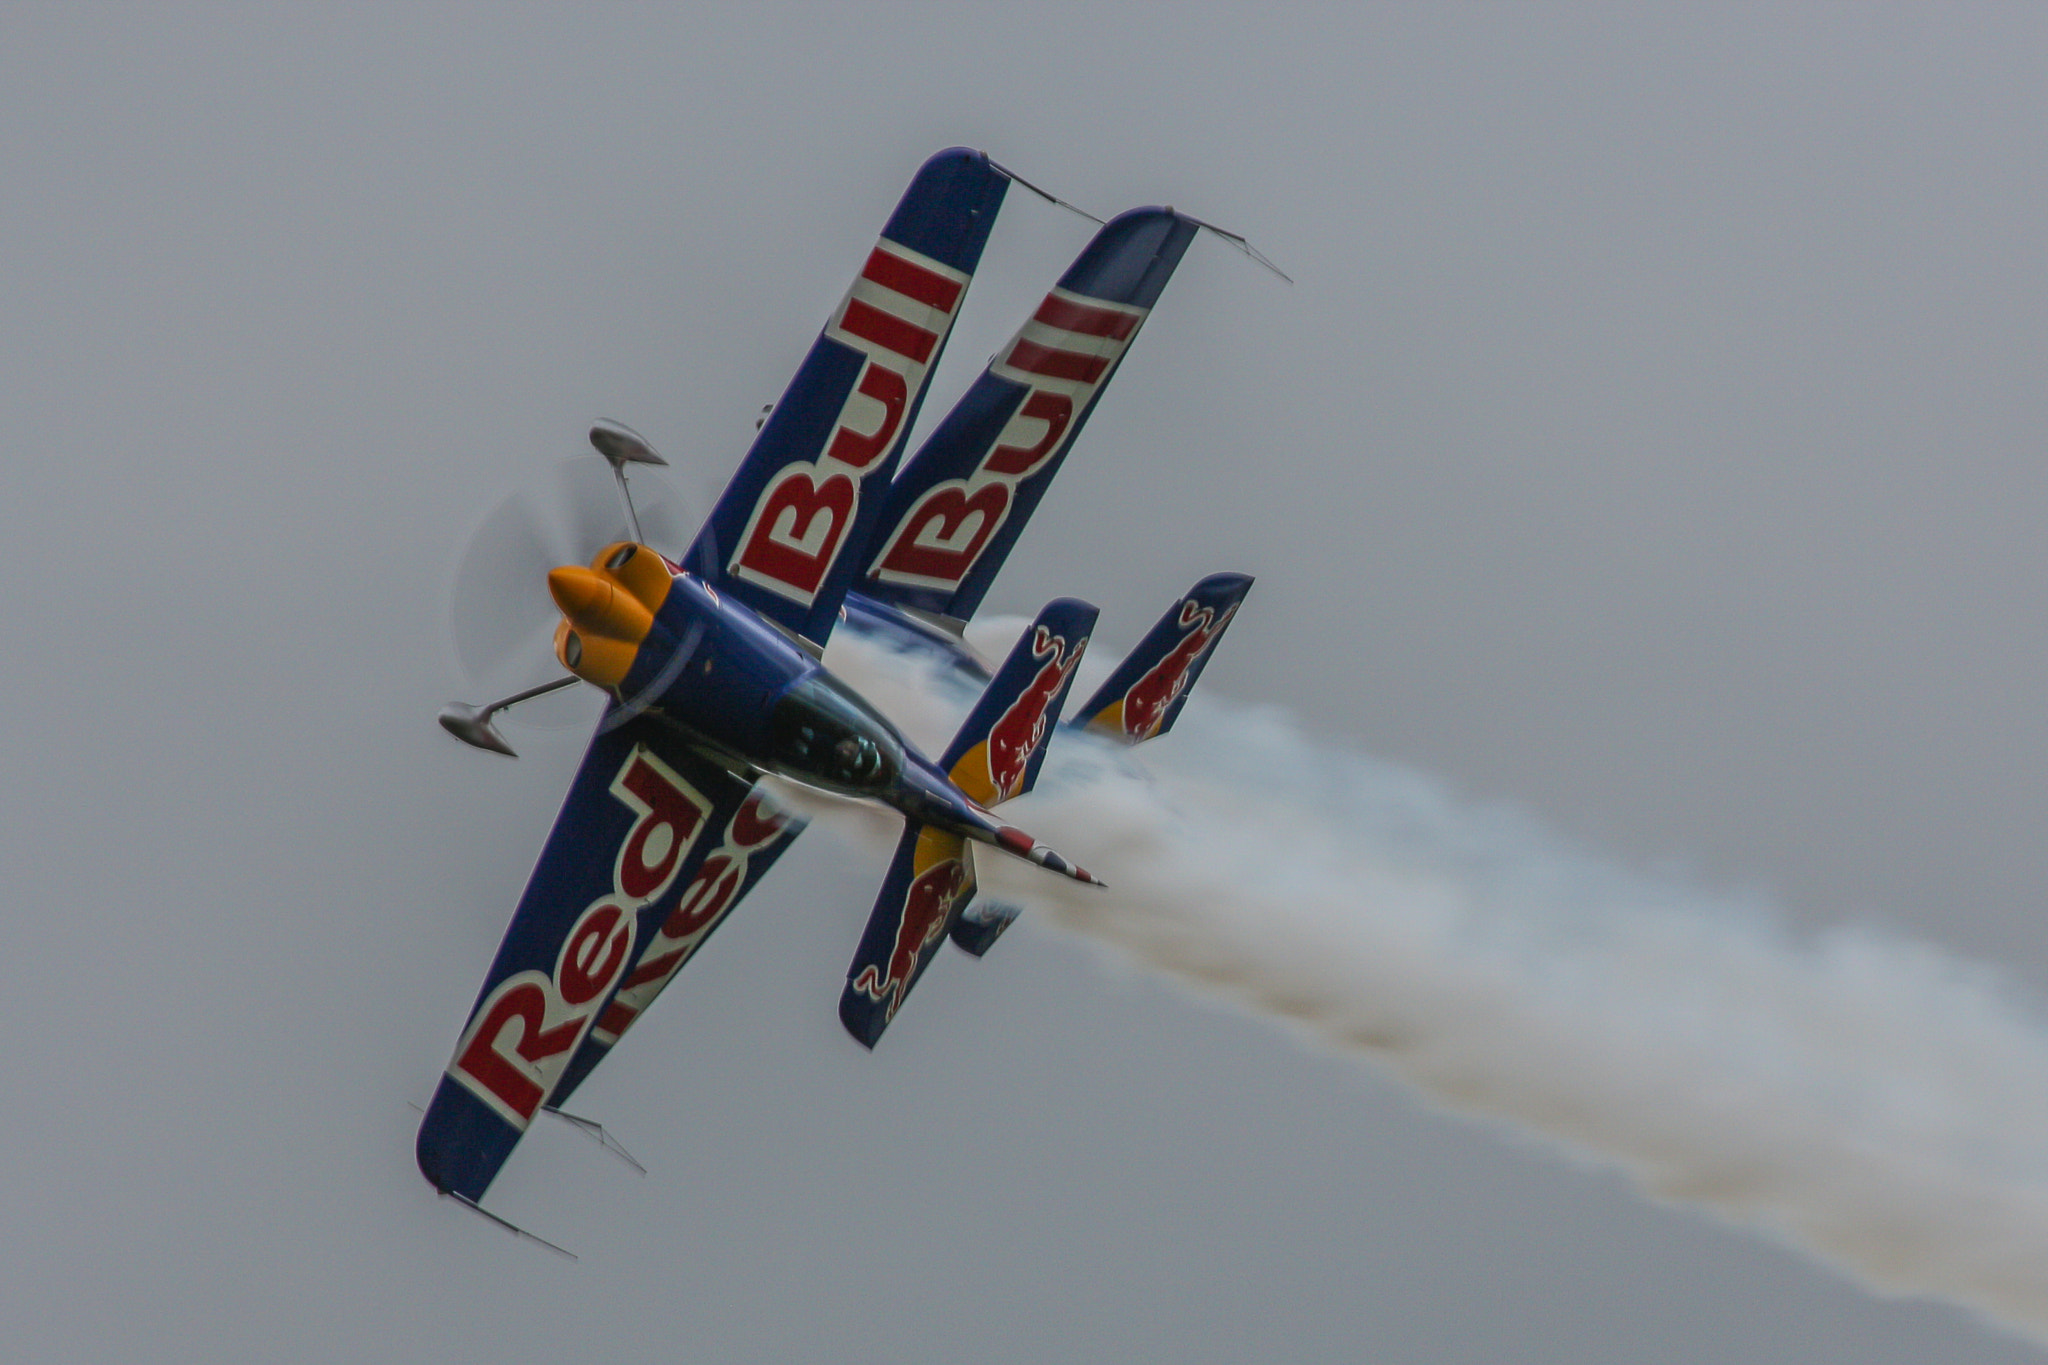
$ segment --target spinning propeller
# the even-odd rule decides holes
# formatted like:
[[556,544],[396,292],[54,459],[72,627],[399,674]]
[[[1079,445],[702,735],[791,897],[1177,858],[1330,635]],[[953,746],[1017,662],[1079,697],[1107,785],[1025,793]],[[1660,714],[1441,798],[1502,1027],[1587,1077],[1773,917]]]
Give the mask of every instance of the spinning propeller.
[[[437,717],[443,728],[475,747],[517,756],[491,722],[497,712],[571,686],[577,679],[562,675],[552,642],[561,616],[549,593],[549,572],[563,565],[585,565],[608,543],[632,540],[679,559],[698,530],[696,510],[671,482],[651,472],[668,465],[641,436],[621,424],[602,420],[590,429],[589,439],[610,470],[587,458],[563,460],[547,474],[505,496],[481,521],[458,557],[450,582],[450,642],[466,689],[499,699],[480,706],[452,702]],[[580,723],[583,707],[539,706],[521,712],[526,724],[553,729]],[[608,721],[614,725],[637,711],[629,702]],[[686,641],[673,666],[685,664],[695,641]],[[635,466],[630,487],[626,470]]]

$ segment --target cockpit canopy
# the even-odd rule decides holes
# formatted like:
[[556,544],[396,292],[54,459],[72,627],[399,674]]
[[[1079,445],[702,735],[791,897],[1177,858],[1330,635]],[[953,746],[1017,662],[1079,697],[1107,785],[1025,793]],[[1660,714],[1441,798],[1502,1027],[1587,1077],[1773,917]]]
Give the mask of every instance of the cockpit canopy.
[[775,706],[768,720],[770,757],[786,775],[833,790],[857,794],[884,790],[895,783],[902,769],[902,745],[887,721],[823,673],[815,673],[791,686]]

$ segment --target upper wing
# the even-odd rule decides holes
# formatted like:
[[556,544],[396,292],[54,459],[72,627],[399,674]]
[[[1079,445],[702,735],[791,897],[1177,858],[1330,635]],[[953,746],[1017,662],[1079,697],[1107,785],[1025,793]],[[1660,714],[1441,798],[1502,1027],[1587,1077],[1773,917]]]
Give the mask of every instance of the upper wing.
[[882,538],[869,550],[861,592],[887,603],[963,622],[971,617],[1197,230],[1197,224],[1167,209],[1146,207],[1123,214],[1102,228],[1025,325],[997,356],[891,485],[877,526]]
[[558,1091],[568,1065],[655,931],[669,920],[708,854],[748,796],[751,784],[692,752],[658,722],[643,717],[609,728],[601,725],[570,788],[418,1134],[417,1157],[422,1174],[438,1189],[477,1202],[540,1109]]
[[857,567],[855,551],[869,542],[882,499],[871,490],[886,488],[1004,197],[1008,181],[981,153],[957,148],[934,156],[920,169],[839,308],[832,315],[690,549],[686,567],[820,648],[837,618],[841,599]]

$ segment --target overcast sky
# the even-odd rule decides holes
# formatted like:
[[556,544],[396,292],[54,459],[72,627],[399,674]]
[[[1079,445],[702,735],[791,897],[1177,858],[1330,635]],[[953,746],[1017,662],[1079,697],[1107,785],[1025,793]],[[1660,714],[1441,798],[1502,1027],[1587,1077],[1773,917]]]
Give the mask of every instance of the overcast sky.
[[[651,1167],[643,1180],[559,1124],[537,1128],[492,1191],[492,1204],[581,1254],[565,1263],[437,1200],[412,1167],[412,1133],[581,748],[575,730],[524,731],[518,764],[460,749],[431,720],[463,683],[448,657],[446,583],[464,538],[495,499],[579,449],[592,418],[629,421],[708,492],[724,481],[923,156],[971,144],[1096,214],[1163,202],[1245,233],[1299,282],[1290,289],[1212,239],[1193,247],[990,600],[1010,612],[1068,592],[1102,604],[1101,642],[1124,645],[1201,572],[1259,575],[1203,688],[1284,707],[1326,743],[1428,772],[1474,801],[1511,804],[1622,864],[1769,901],[1800,931],[1866,924],[1997,966],[2028,999],[2048,985],[2048,883],[2043,413],[2048,20],[2037,8],[1015,7],[660,9],[64,7],[0,4],[0,562],[18,586],[0,737],[13,948],[0,968],[0,1018],[24,1063],[0,1124],[0,1322],[25,1360],[502,1360],[583,1352],[722,1360],[2025,1361],[2035,1352],[1945,1306],[1881,1301],[1766,1240],[1663,1207],[1515,1132],[1440,1113],[1388,1079],[1029,922],[979,965],[948,954],[872,1057],[841,1034],[834,1005],[882,864],[864,845],[806,837],[579,1097]],[[1012,193],[930,399],[935,419],[1089,236],[1084,220]],[[1115,883],[1115,851],[1066,849]]]

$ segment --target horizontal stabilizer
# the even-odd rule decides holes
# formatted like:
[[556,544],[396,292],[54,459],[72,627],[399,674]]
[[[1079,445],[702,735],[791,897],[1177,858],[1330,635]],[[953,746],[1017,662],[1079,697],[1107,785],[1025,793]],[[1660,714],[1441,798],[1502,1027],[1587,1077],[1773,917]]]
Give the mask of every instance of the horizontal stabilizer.
[[840,1005],[840,1016],[848,1032],[865,1047],[874,1047],[932,957],[956,912],[974,892],[972,848],[961,835],[913,823],[903,833],[850,970]]
[[[1031,788],[1097,617],[1095,606],[1064,597],[1048,604],[1016,643],[940,760],[954,784],[983,808],[993,807]],[[840,1010],[843,1023],[858,1042],[873,1047],[973,895],[975,883],[971,847],[963,834],[914,823],[906,828],[851,966]],[[1086,883],[1096,879],[1018,829],[991,823],[988,841],[1005,851]]]
[[1202,580],[1163,616],[1082,708],[1074,724],[1133,746],[1169,731],[1212,652],[1254,581],[1242,574],[1216,574]]

